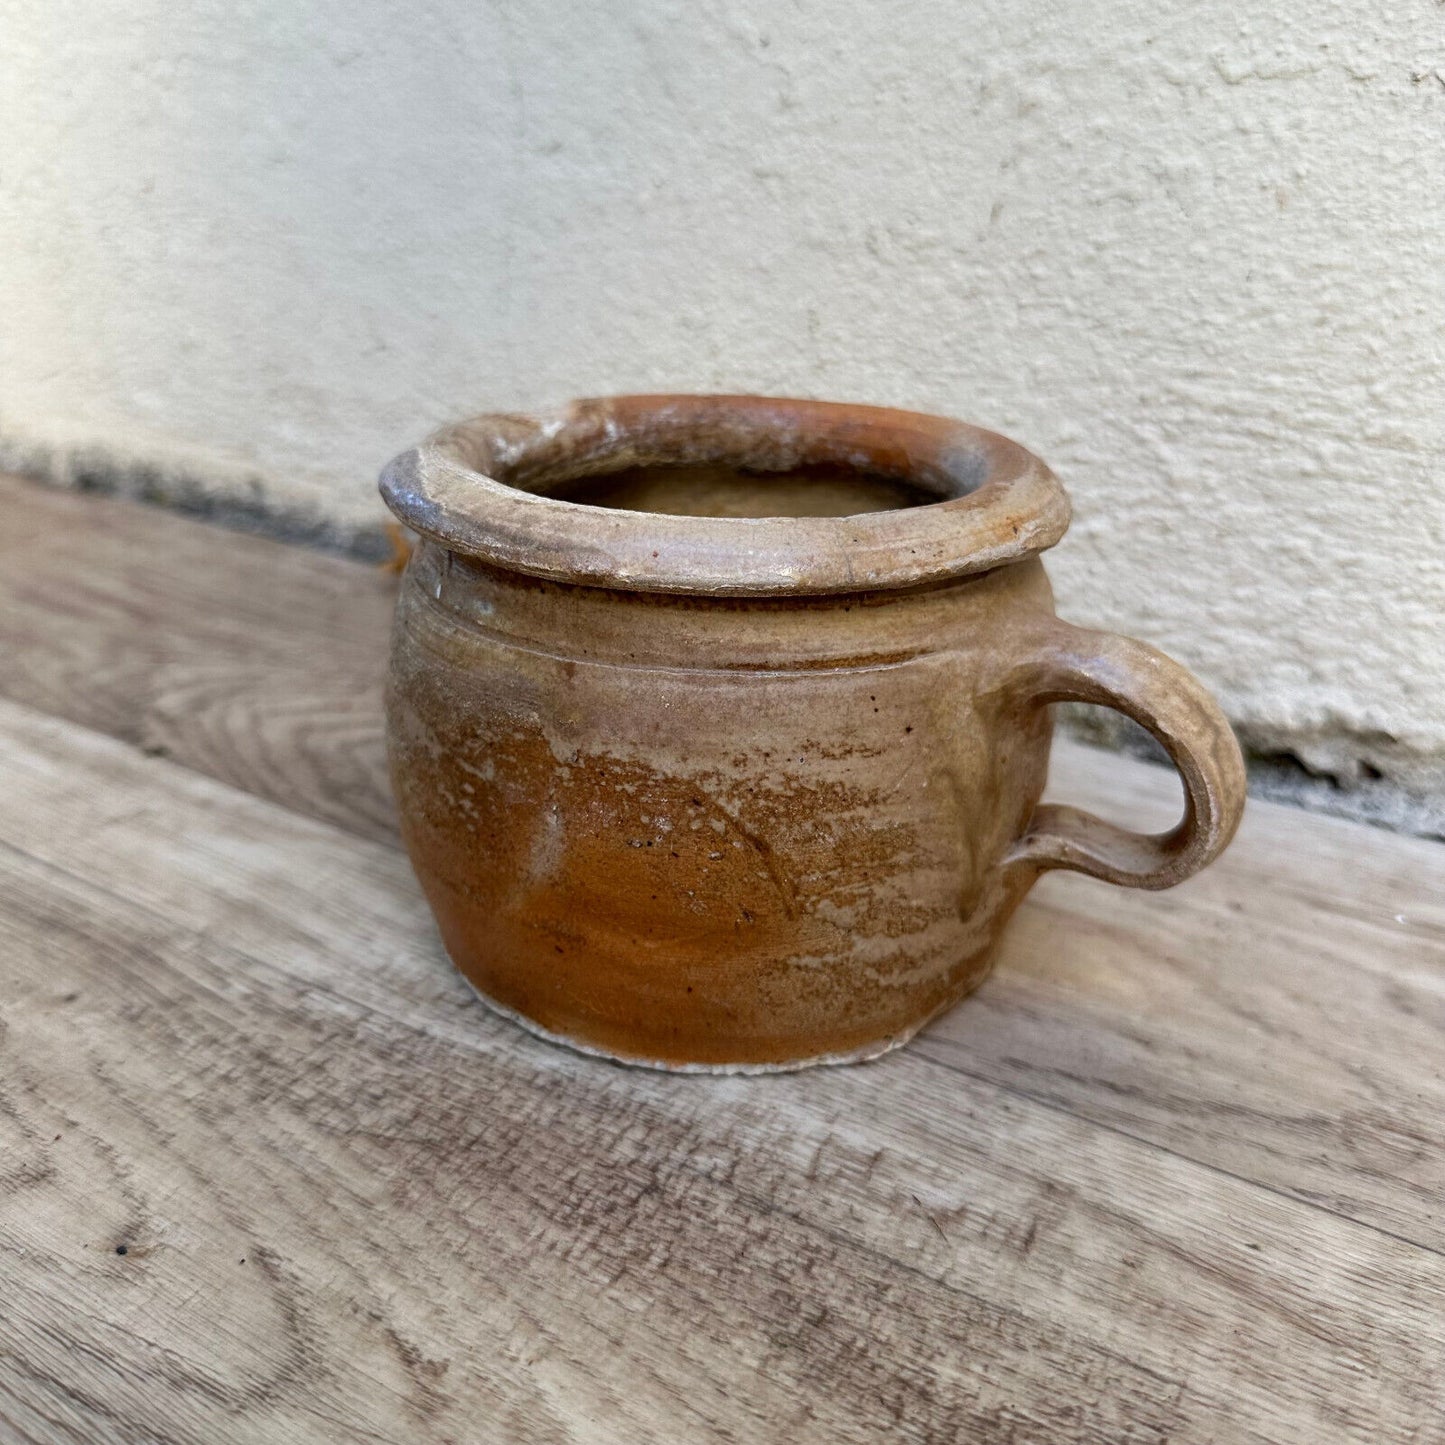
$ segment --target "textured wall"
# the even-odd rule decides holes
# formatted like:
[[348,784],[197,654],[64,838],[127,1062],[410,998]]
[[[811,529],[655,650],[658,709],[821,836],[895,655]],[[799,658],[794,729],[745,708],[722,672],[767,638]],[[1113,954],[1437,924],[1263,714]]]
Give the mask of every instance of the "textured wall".
[[1008,432],[1045,455],[1073,490],[1078,520],[1051,565],[1067,613],[1148,637],[1199,668],[1257,747],[1286,749],[1350,781],[1360,766],[1445,800],[1445,13],[1435,0],[1296,0],[1279,15],[1224,6],[919,0],[903,5],[635,0],[628,4],[235,0],[95,6],[0,0],[0,434],[12,463],[98,483],[205,488],[351,528],[374,526],[377,463],[451,414],[628,388],[755,389],[889,402],[956,414]]

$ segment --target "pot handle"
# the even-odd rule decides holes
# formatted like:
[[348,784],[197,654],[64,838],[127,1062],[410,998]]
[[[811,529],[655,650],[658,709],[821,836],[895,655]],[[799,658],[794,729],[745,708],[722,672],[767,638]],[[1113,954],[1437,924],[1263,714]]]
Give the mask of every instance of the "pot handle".
[[1126,637],[1083,629],[1051,618],[1013,682],[1030,708],[1065,700],[1099,704],[1116,709],[1146,728],[1162,744],[1183,779],[1186,803],[1183,819],[1171,830],[1154,836],[1126,830],[1080,809],[1047,803],[1037,807],[1027,830],[1006,856],[1006,865],[1036,869],[1069,868],[1119,885],[1158,890],[1178,884],[1211,862],[1233,838],[1244,808],[1246,781],[1240,749],[1224,715],[1200,683],[1180,665],[1147,644]]

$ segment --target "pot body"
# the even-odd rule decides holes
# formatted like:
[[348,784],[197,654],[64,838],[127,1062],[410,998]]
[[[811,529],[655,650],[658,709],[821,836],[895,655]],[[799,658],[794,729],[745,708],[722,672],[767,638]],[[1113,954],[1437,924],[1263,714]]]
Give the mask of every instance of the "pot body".
[[1038,871],[1005,862],[1032,817],[1046,778],[1050,712],[1015,679],[1053,599],[1037,556],[926,588],[807,597],[696,597],[571,585],[498,568],[424,539],[406,569],[395,625],[388,702],[391,768],[407,846],[453,961],[485,998],[544,1035],[622,1060],[671,1068],[772,1069],[875,1055],[902,1041],[984,979],[1003,926]]

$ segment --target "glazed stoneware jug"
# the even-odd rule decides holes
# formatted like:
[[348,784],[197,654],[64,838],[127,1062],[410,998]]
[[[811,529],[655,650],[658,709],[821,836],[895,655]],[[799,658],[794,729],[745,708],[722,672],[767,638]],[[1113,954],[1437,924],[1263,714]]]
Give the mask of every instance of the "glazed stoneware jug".
[[[632,396],[577,402],[552,415],[486,415],[449,428],[392,462],[381,478],[386,503],[420,538],[404,577],[396,618],[387,698],[390,760],[406,845],[452,960],[487,1002],[542,1036],[618,1060],[675,1069],[762,1070],[868,1059],[900,1043],[983,981],[1008,918],[1043,870],[1069,867],[1125,887],[1168,888],[1210,862],[1233,836],[1245,799],[1242,760],[1228,724],[1197,681],[1151,646],[1058,621],[1039,554],[1064,535],[1070,508],[1056,477],[1020,445],[956,421],[873,407],[733,396]],[[1162,836],[1135,834],[1068,806],[1041,805],[1056,701],[1103,703],[1142,723],[1165,747],[1184,780],[1185,816]]]

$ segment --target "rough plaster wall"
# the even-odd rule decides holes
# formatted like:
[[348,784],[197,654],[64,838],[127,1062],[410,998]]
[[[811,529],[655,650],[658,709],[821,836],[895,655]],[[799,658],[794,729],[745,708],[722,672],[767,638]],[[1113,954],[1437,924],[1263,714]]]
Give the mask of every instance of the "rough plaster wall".
[[400,8],[374,0],[144,0],[85,7],[50,0],[0,0],[0,440],[11,463],[84,484],[211,494],[355,535],[375,528],[377,464],[445,417],[611,390],[746,389],[888,402],[960,415],[1010,433],[1047,457],[1072,490],[1078,520],[1050,564],[1066,614],[1150,638],[1201,672],[1257,750],[1288,750],[1348,783],[1375,768],[1440,814],[1445,794],[1445,12],[1437,0],[1299,0],[1287,7],[915,0],[905,5],[675,0],[542,4],[441,0]]

